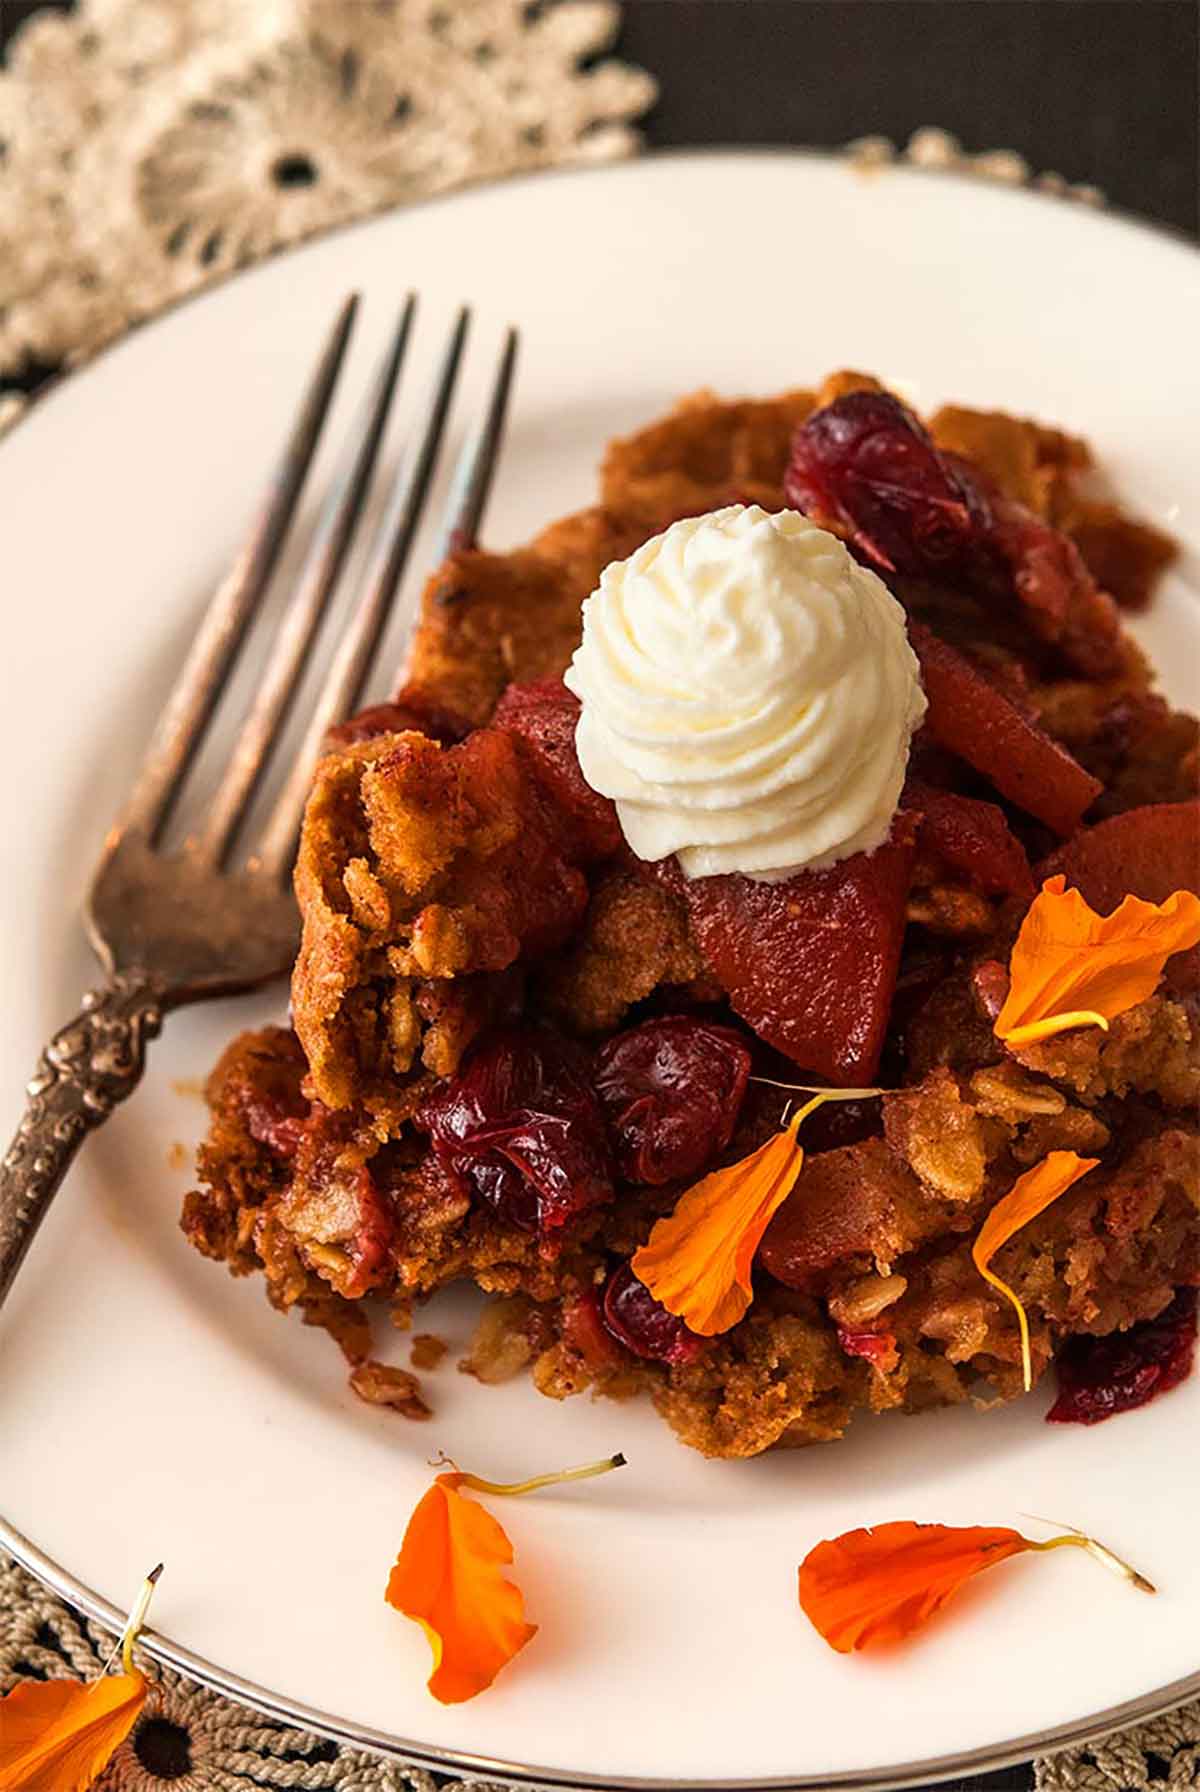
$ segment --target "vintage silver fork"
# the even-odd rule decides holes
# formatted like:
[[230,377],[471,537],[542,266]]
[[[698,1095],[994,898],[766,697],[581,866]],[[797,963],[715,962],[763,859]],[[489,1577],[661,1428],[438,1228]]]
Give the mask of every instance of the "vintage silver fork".
[[[460,310],[443,354],[414,452],[403,457],[367,555],[360,588],[304,733],[304,744],[249,856],[234,864],[236,838],[280,733],[365,504],[417,306],[411,294],[344,447],[257,689],[199,829],[175,852],[163,846],[167,824],[280,556],[339,378],[359,302],[354,294],[339,309],[250,537],[213,597],[150,742],[130,799],[108,836],[84,906],[85,927],[104,968],[105,982],[84,997],[80,1013],[53,1036],[28,1087],[28,1106],[0,1169],[0,1305],[82,1141],[135,1088],[143,1071],[147,1041],[159,1033],[165,1012],[183,1004],[247,990],[284,973],[294,956],[299,926],[289,877],[307,788],[326,729],[352,711],[371,668],[422,517],[463,355],[470,313]],[[516,357],[517,334],[509,329],[484,409],[464,445],[441,527],[441,552],[475,539],[494,472]]]

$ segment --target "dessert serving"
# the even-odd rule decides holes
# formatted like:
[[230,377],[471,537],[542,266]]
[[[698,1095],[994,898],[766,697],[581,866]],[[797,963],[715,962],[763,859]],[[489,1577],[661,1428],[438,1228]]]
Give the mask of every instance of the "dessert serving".
[[743,403],[700,396],[607,451],[600,502],[507,554],[458,550],[429,580],[401,691],[335,731],[315,775],[296,868],[304,935],[291,986],[293,1026],[243,1034],[210,1077],[211,1126],[182,1222],[192,1243],[337,1337],[360,1395],[419,1419],[429,1411],[416,1376],[373,1359],[370,1314],[385,1302],[401,1324],[443,1285],[470,1280],[491,1296],[465,1367],[486,1383],[526,1370],[543,1394],[649,1395],[683,1441],[718,1458],[839,1437],[854,1414],[1014,1397],[1058,1363],[1056,1419],[1092,1421],[1166,1391],[1189,1371],[1200,1268],[1200,818],[1197,722],[1168,708],[1119,612],[1145,606],[1174,545],[1105,494],[1085,443],[1001,413],[944,408],[923,423],[872,378],[837,373],[820,390]]

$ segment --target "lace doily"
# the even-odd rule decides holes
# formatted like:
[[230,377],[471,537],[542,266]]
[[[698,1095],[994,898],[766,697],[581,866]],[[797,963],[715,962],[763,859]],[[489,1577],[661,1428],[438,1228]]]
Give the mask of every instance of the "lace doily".
[[[327,1792],[503,1792],[491,1782],[458,1780],[412,1768],[332,1742],[259,1715],[189,1681],[139,1652],[138,1662],[152,1684],[144,1713],[95,1787],[95,1792],[210,1792]],[[1200,1785],[1200,1707],[1200,1702],[1096,1745],[1035,1763],[1035,1792],[1171,1792]],[[5,1555],[0,1554],[0,1695],[20,1678],[94,1677],[111,1655],[114,1637],[80,1618]]]
[[632,123],[653,101],[656,85],[643,71],[604,57],[620,21],[615,0],[252,0],[83,0],[74,14],[37,13],[12,39],[0,100],[0,375],[31,362],[73,365],[134,322],[205,283],[323,228],[478,179],[549,165],[612,159],[630,153],[639,142]]
[[[94,1792],[210,1792],[284,1792],[299,1787],[310,1792],[436,1792],[447,1784],[466,1792],[502,1792],[489,1783],[453,1781],[339,1745],[266,1718],[191,1683],[137,1651],[137,1662],[151,1683],[146,1706],[130,1736],[121,1744]],[[95,1678],[111,1654],[114,1637],[78,1618],[8,1558],[0,1554],[0,1693],[19,1678]]]

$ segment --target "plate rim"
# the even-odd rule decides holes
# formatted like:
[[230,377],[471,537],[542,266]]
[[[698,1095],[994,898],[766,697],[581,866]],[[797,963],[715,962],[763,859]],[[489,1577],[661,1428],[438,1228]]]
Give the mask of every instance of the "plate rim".
[[1135,229],[1200,256],[1200,236],[1172,222],[1149,218],[1106,200],[1095,206],[1027,181],[1007,182],[962,168],[930,167],[908,160],[901,151],[893,161],[866,168],[855,164],[845,148],[785,143],[733,143],[649,147],[609,162],[559,164],[476,180],[422,197],[380,206],[337,224],[321,226],[270,248],[259,259],[224,270],[145,315],[133,318],[119,332],[76,361],[65,363],[31,394],[23,394],[26,403],[0,435],[0,450],[46,399],[58,394],[73,377],[123,345],[129,338],[281,257],[377,221],[393,213],[423,210],[492,188],[508,188],[550,180],[606,175],[650,164],[701,159],[788,159],[841,165],[870,179],[892,174],[1008,194],[1045,205],[1062,207]]
[[[152,1659],[235,1701],[272,1718],[420,1769],[497,1779],[538,1792],[819,1792],[896,1792],[999,1769],[1087,1744],[1166,1715],[1200,1696],[1200,1669],[1163,1687],[1085,1717],[978,1748],[906,1762],[881,1770],[850,1770],[814,1775],[705,1779],[599,1775],[526,1765],[468,1751],[427,1745],[339,1717],[246,1680],[154,1629],[141,1631],[138,1643]],[[151,326],[288,253],[376,222],[392,213],[437,206],[493,186],[526,186],[546,179],[609,175],[651,164],[708,160],[785,160],[854,166],[837,148],[781,144],[672,145],[607,163],[559,165],[489,181],[475,181],[398,206],[389,204],[274,247],[256,262],[229,270],[131,323],[88,355],[56,372],[31,396],[0,439],[0,449],[48,399],[60,394],[73,378]],[[93,1621],[119,1634],[126,1614],[58,1563],[0,1513],[0,1546],[39,1582]],[[1093,218],[1126,226],[1200,255],[1200,242],[1181,227],[1106,204],[1098,208],[1083,207]],[[894,173],[978,188],[982,178],[967,169],[930,169],[900,158],[870,173]],[[1069,198],[1029,184],[987,182],[983,185],[1025,199],[1070,206]]]
[[[140,1631],[137,1643],[155,1660],[221,1694],[277,1720],[298,1725],[340,1743],[349,1743],[419,1769],[483,1776],[489,1786],[498,1779],[537,1792],[742,1792],[901,1792],[1026,1763],[1039,1756],[1089,1744],[1172,1712],[1200,1695],[1200,1670],[1163,1688],[1079,1720],[984,1747],[900,1764],[883,1772],[854,1770],[795,1777],[712,1779],[605,1776],[549,1770],[455,1749],[429,1749],[424,1745],[342,1719],[236,1676],[153,1629]],[[62,1568],[0,1514],[0,1546],[42,1584],[116,1635],[122,1631],[126,1614]]]

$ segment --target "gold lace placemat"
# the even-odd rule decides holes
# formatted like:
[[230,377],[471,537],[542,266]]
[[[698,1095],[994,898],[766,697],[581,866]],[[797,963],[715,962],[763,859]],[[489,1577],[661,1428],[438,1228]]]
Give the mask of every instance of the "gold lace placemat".
[[[656,97],[653,77],[608,55],[620,22],[616,0],[85,0],[72,14],[38,13],[14,36],[0,93],[0,388],[39,367],[72,367],[163,306],[284,246],[337,224],[466,183],[525,170],[619,159],[639,149],[636,123]],[[146,1713],[99,1783],[104,1792],[237,1792],[337,1788],[337,1792],[433,1792],[446,1781],[267,1720],[148,1661],[153,1687]],[[1036,1764],[1040,1792],[1119,1792],[1200,1785],[1200,1705],[1094,1747]],[[0,1555],[0,1691],[22,1676],[95,1675],[112,1642]],[[884,137],[858,138],[846,151],[864,167],[895,159],[1043,188],[1089,204],[1102,196],[1053,174],[1036,175],[1010,150],[970,155],[943,130],[919,131],[901,153]],[[22,412],[24,394],[0,391],[0,430]]]

